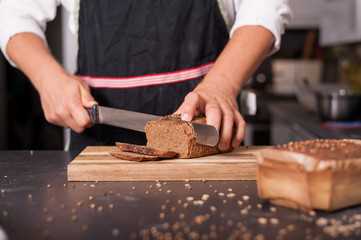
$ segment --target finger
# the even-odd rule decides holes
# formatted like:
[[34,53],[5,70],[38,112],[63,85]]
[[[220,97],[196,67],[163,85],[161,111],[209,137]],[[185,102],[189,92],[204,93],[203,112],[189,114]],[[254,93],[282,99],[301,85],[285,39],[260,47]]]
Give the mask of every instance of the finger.
[[205,113],[208,126],[209,125],[211,125],[215,127],[220,131],[220,129],[222,118],[221,120],[222,113],[221,109],[219,105],[214,103],[208,103],[205,108]]
[[236,127],[234,135],[232,141],[232,147],[236,148],[237,147],[240,145],[244,138],[245,132],[246,123],[243,118],[239,112],[238,110],[235,114],[235,123]]
[[196,110],[202,106],[202,99],[197,93],[191,92],[185,97],[185,99],[180,108],[181,116],[181,117],[183,121],[191,121],[193,117]]
[[98,104],[94,99],[91,94],[90,91],[89,87],[85,83],[81,85],[80,86],[80,91],[82,104],[84,107],[91,108],[93,106]]
[[223,106],[222,111],[222,127],[220,133],[219,149],[222,151],[224,151],[228,149],[232,139],[234,128],[234,114],[232,109],[228,106]]

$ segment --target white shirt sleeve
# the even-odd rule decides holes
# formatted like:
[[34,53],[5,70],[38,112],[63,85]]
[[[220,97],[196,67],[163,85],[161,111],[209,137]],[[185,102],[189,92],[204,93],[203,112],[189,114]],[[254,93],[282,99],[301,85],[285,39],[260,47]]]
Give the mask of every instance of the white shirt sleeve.
[[9,58],[6,51],[6,47],[11,37],[19,33],[26,32],[34,33],[44,40],[47,44],[45,36],[46,25],[48,21],[52,21],[56,17],[57,6],[61,3],[57,0],[35,0],[37,1],[29,0],[0,0],[0,47],[5,57],[11,65],[16,66],[14,62]]
[[227,11],[229,20],[231,24],[230,35],[231,37],[235,30],[241,26],[250,25],[257,25],[262,26],[270,31],[274,35],[275,39],[274,45],[269,54],[271,54],[279,50],[281,42],[281,36],[284,32],[286,27],[290,24],[292,17],[292,13],[287,0],[223,0],[224,7]]

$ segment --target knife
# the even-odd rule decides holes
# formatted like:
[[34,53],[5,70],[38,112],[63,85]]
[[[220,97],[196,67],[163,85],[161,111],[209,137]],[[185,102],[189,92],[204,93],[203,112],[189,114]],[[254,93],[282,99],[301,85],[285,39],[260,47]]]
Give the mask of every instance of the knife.
[[[145,132],[145,125],[150,121],[155,120],[160,118],[160,116],[118,109],[95,105],[91,108],[86,108],[93,124],[104,124],[113,126],[120,127],[142,132]],[[219,137],[219,133],[217,129],[213,126],[194,122],[186,121],[193,129],[196,135],[196,142],[203,145],[214,146],[218,145]]]

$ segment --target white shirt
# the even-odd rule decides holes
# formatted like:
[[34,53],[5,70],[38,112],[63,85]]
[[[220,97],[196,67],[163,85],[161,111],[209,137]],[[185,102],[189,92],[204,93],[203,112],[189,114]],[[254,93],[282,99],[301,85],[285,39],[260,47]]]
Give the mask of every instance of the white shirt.
[[[79,0],[0,0],[0,48],[7,60],[14,66],[16,66],[9,57],[6,52],[6,47],[11,37],[19,33],[26,32],[30,32],[36,34],[46,42],[45,33],[47,21],[51,21],[55,18],[57,11],[57,6],[62,5],[66,10],[70,12],[72,17],[69,22],[69,27],[74,34],[76,27],[75,15],[77,11],[76,10],[79,5]],[[292,14],[288,4],[288,0],[218,0],[222,14],[230,31],[230,38],[236,28],[246,25],[257,25],[262,26],[272,32],[275,38],[275,42],[273,48],[270,53],[271,54],[279,49],[281,41],[281,34],[283,34],[286,27],[291,21]]]

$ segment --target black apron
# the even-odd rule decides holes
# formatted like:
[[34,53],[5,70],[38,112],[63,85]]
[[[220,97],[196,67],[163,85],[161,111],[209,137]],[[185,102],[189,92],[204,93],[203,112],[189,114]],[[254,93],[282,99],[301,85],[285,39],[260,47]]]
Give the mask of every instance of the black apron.
[[[185,96],[195,88],[212,65],[229,39],[229,35],[218,6],[217,0],[113,0],[81,0],[79,13],[78,56],[78,68],[77,75],[85,80],[91,88],[91,94],[100,105],[158,115],[168,115],[176,111],[183,101]],[[72,132],[70,146],[70,150],[81,150],[88,145],[114,145],[116,141],[138,144],[146,144],[145,134],[125,129],[101,125],[97,125],[79,134]]]

